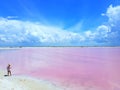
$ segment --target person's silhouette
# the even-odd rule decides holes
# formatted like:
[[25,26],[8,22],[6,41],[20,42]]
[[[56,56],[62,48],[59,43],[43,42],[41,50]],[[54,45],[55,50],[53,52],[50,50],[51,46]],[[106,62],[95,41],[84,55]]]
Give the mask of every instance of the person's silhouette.
[[7,69],[7,75],[9,76],[13,75],[11,73],[11,66],[12,65],[8,64]]

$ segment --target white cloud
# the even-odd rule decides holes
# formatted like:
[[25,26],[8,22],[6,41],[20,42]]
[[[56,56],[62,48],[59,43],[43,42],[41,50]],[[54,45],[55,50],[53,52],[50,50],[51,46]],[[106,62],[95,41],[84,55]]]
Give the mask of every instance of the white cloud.
[[120,6],[115,6],[114,8],[111,4],[107,10],[106,14],[104,15],[108,16],[110,24],[111,23],[115,23],[116,25],[116,22],[120,21]]
[[25,42],[30,42],[34,41],[32,42],[43,43],[70,43],[75,40],[77,39],[79,41],[83,40],[82,36],[79,34],[65,30],[61,28],[51,26],[43,25],[39,23],[30,22],[26,21],[14,20],[10,20],[6,18],[0,18],[0,38],[1,38],[0,40],[6,42],[12,42],[16,43]]
[[102,14],[102,16],[107,16],[108,18],[108,22],[105,23],[107,24],[103,24],[97,27],[96,30],[93,31],[89,30],[85,32],[86,39],[87,38],[88,38],[90,42],[91,41],[95,41],[99,43],[98,44],[102,42],[104,42],[107,46],[107,44],[110,45],[120,45],[120,43],[117,41],[120,41],[120,6],[114,6],[114,7],[111,5],[110,5],[107,10],[106,13]]
[[99,26],[98,25],[97,31],[101,33],[105,33],[110,32],[110,30],[109,26],[103,25]]
[[98,34],[102,37],[107,37],[109,32],[111,31],[110,27],[106,25],[100,25],[102,26],[98,26],[97,29],[96,34]]
[[5,18],[10,19],[14,19],[19,17],[17,16],[8,16]]
[[109,18],[108,23],[108,24],[110,28],[110,32],[108,36],[109,40],[114,43],[115,42],[116,42],[120,41],[120,6],[114,6],[114,8],[111,4],[109,7],[110,8],[108,8],[106,13],[104,14]]
[[[105,13],[101,15],[109,17],[108,18],[108,22],[107,20],[106,24],[102,24],[100,25],[94,30],[81,31],[82,23],[83,22],[78,23],[70,28],[68,29],[64,29],[59,27],[44,25],[39,23],[26,21],[17,20],[12,18],[13,17],[8,16],[8,18],[0,18],[0,42],[7,43],[8,43],[9,46],[9,43],[18,43],[20,44],[26,42],[34,44],[36,43],[44,45],[46,44],[59,45],[72,45],[74,46],[75,44],[82,45],[100,45],[101,43],[105,45],[110,45],[114,44],[116,45],[120,45],[120,43],[117,41],[120,41],[120,6],[114,6],[110,5]],[[9,19],[10,18],[12,19]],[[75,30],[72,30],[73,29]]]

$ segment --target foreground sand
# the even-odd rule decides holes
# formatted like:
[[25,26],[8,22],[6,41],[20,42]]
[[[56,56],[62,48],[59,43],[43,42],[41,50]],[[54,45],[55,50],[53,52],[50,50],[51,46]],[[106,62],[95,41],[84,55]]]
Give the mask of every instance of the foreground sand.
[[[61,86],[59,82],[54,83],[46,80],[41,80],[31,77],[20,75],[21,76],[17,75],[9,76],[5,76],[5,71],[4,73],[1,69],[0,72],[0,90],[107,90],[99,87],[93,86],[88,86],[80,85],[76,87],[76,83],[70,84],[67,82],[63,83],[61,83]],[[108,90],[118,90],[120,89],[119,84],[112,83],[112,86],[114,86],[110,89]],[[66,85],[65,83],[66,83],[68,84]]]
[[63,90],[63,89],[48,81],[42,80],[38,80],[34,78],[25,76],[14,76],[16,75],[10,76],[4,76],[4,72],[0,70],[0,90]]
[[20,76],[16,75],[10,76],[4,76],[5,74],[6,73],[1,70],[0,71],[0,90],[102,90],[102,89],[95,87],[87,87],[81,86],[77,87],[73,85],[75,84],[71,85],[64,85],[66,86],[62,85],[56,84],[52,82],[45,80],[41,80],[34,78],[26,76]]

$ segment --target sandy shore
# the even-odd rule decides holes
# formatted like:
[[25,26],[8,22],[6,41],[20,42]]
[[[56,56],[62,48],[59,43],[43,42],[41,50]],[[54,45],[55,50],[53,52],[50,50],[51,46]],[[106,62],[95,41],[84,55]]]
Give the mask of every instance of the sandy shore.
[[0,90],[104,90],[97,87],[88,87],[82,86],[82,85],[78,87],[74,86],[74,84],[72,85],[62,85],[56,84],[52,82],[45,80],[41,80],[31,77],[20,75],[21,76],[17,75],[9,76],[5,76],[6,73],[1,70],[0,71]]
[[50,81],[40,80],[39,80],[35,78],[24,76],[14,76],[16,75],[10,76],[3,76],[5,75],[5,71],[4,73],[1,69],[0,72],[0,90],[64,90],[62,88],[57,86],[51,82]]

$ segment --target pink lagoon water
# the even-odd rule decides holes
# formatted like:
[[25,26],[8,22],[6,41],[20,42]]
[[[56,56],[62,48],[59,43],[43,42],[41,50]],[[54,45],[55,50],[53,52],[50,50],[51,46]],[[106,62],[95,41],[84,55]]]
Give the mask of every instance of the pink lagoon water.
[[[66,90],[120,90],[120,47],[34,47],[32,48],[24,48],[8,49],[2,48],[4,49],[0,49],[0,69],[5,70],[8,63],[12,65],[12,71],[14,75],[27,75],[41,79],[43,79],[55,82],[59,84],[68,88],[70,89],[64,89]],[[82,87],[87,87],[84,89],[79,89]],[[96,87],[96,89],[91,88]]]

